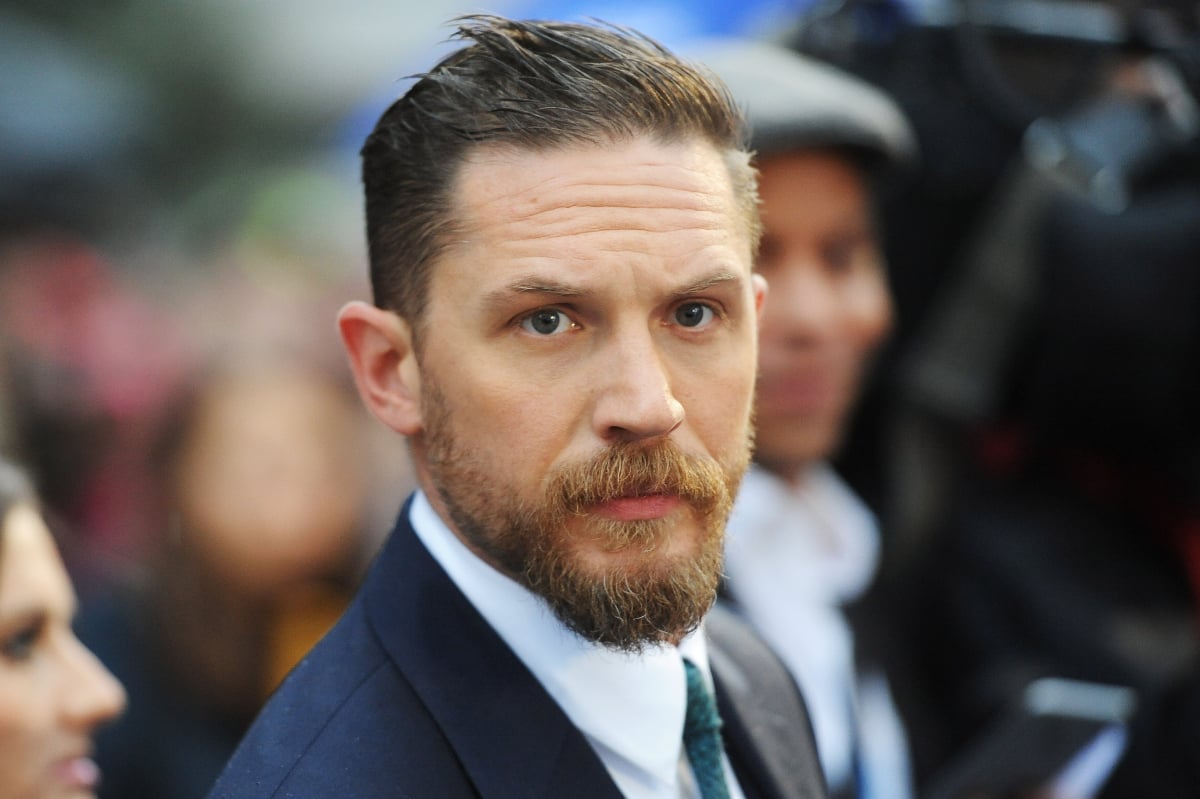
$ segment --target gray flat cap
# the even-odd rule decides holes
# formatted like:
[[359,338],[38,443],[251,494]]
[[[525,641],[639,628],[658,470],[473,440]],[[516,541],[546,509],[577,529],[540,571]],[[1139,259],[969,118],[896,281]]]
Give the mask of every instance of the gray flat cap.
[[814,147],[839,147],[860,152],[871,167],[893,167],[915,163],[918,149],[913,131],[897,104],[877,88],[848,73],[778,45],[756,40],[712,39],[698,44],[687,52],[688,57],[707,66],[727,83],[736,100],[746,110],[751,130],[751,146],[761,154]]

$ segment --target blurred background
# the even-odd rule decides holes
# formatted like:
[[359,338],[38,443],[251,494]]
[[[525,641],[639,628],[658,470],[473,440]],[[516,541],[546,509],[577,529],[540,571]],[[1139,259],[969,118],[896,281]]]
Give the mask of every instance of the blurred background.
[[346,300],[368,297],[357,151],[376,119],[419,72],[448,50],[449,19],[464,13],[608,18],[678,40],[702,32],[764,29],[764,14],[796,14],[789,4],[660,3],[560,4],[499,0],[485,5],[443,0],[113,2],[6,2],[0,2],[0,449],[27,465],[37,481],[81,597],[80,636],[121,679],[132,699],[126,714],[97,741],[104,797],[178,799],[203,797],[248,723],[274,685],[340,614],[413,483],[403,442],[366,415],[355,393],[335,329],[335,312]]
[[97,4],[0,2],[0,332],[4,343],[1,442],[30,461],[50,502],[107,557],[132,556],[161,525],[146,515],[150,503],[146,451],[170,401],[212,360],[279,347],[341,368],[332,315],[347,298],[365,296],[365,263],[356,151],[380,112],[446,48],[450,17],[481,10],[517,16],[605,17],[680,40],[701,32],[765,29],[764,19],[793,17],[801,8],[793,3],[695,3],[538,3],[501,0],[486,6],[436,0],[241,3],[212,0],[187,4],[103,0]]
[[[452,16],[483,11],[523,17],[598,18],[638,28],[677,49],[714,34],[770,38],[861,75],[896,97],[918,131],[922,165],[885,187],[879,207],[899,319],[837,465],[883,521],[885,572],[861,611],[868,636],[896,664],[901,704],[911,704],[918,774],[936,771],[955,741],[978,730],[1033,674],[1050,673],[1131,685],[1200,721],[1197,621],[1200,591],[1200,170],[1197,166],[1200,7],[1197,3],[1064,0],[673,0],[498,0],[484,6],[443,0],[199,0],[189,1],[0,2],[0,446],[32,467],[84,599],[83,634],[130,689],[130,713],[102,747],[110,797],[199,797],[273,683],[337,613],[412,484],[402,443],[365,417],[355,398],[333,323],[339,305],[368,295],[356,151],[380,112],[446,49]],[[1064,631],[1087,627],[1087,644],[1063,645]],[[1085,569],[1075,556],[1103,550]]]

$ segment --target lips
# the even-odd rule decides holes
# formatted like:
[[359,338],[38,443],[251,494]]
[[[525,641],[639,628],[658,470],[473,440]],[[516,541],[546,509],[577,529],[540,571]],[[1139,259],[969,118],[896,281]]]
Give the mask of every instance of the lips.
[[650,495],[622,497],[607,500],[593,507],[596,514],[618,521],[635,521],[661,518],[669,514],[681,504],[681,500],[678,496],[666,494],[654,494]]
[[101,777],[100,769],[92,758],[84,755],[80,755],[59,761],[54,768],[55,776],[60,783],[74,790],[93,791],[98,787]]

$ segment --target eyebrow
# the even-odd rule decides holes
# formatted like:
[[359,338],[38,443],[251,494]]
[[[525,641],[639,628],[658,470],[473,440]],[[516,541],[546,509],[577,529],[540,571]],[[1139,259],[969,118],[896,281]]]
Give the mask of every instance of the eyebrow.
[[725,269],[720,269],[701,278],[675,292],[674,296],[680,298],[687,297],[702,293],[716,286],[733,283],[734,284],[740,283],[741,277],[738,273]]
[[563,298],[581,297],[585,292],[580,288],[557,281],[540,278],[519,278],[512,282],[487,293],[483,298],[484,306],[491,308],[502,308],[516,295],[539,295]]
[[[550,279],[542,278],[523,277],[486,294],[483,299],[484,304],[490,307],[501,307],[515,295],[540,295],[567,299],[583,296],[590,292],[577,286]],[[740,282],[741,276],[732,270],[718,269],[671,293],[675,299],[697,295],[719,285]]]
[[0,620],[0,636],[7,636],[23,629],[34,623],[45,624],[49,617],[45,609],[38,606],[29,606],[23,605],[12,609],[6,610]]
[[579,296],[585,293],[581,288],[552,280],[537,278],[522,278],[494,292],[495,295],[514,294],[549,294],[569,297],[574,296]]

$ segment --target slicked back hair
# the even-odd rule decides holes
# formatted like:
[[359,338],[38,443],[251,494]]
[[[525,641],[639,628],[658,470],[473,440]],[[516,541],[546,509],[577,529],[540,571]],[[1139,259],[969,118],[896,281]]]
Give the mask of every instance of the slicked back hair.
[[754,249],[759,235],[756,180],[746,148],[747,135],[743,116],[723,83],[701,67],[686,63],[646,36],[617,26],[510,20],[493,16],[460,17],[454,39],[471,42],[436,64],[383,114],[361,150],[372,292],[376,306],[397,312],[419,328],[433,264],[459,231],[453,195],[457,173],[473,148],[495,144],[536,151],[579,145],[617,143],[644,136],[669,144],[695,138],[710,143],[724,156]]

